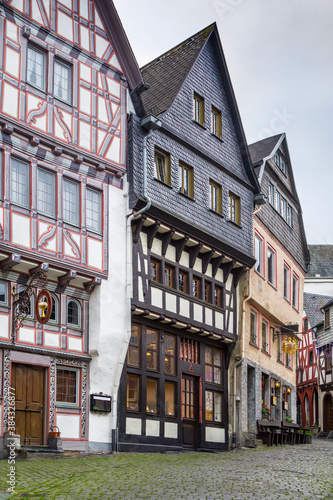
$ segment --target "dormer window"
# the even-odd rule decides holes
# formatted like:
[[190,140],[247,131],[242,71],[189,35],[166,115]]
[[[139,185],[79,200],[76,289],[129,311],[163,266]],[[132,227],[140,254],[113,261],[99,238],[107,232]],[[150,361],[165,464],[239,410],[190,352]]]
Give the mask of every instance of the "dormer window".
[[212,106],[211,127],[211,133],[217,137],[221,139],[222,137],[222,117],[221,113],[218,109],[213,106]]
[[204,114],[204,98],[199,95],[200,94],[194,93],[194,121],[203,126],[204,126],[205,121]]
[[155,157],[156,175],[157,179],[166,184],[170,185],[171,181],[170,176],[170,155],[167,153],[157,148],[155,148]]
[[284,175],[286,175],[286,163],[284,159],[280,153],[278,151],[275,155],[275,161],[276,165],[277,165]]

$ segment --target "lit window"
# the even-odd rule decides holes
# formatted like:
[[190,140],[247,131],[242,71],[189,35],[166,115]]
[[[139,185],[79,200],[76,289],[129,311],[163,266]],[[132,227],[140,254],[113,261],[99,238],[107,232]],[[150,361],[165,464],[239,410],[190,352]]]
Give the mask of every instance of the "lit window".
[[222,378],[222,354],[220,349],[215,348],[206,346],[205,349],[205,381],[211,383],[217,384],[221,384]]
[[170,155],[167,153],[157,148],[155,148],[155,157],[156,177],[162,182],[170,185],[171,181],[170,176]]
[[218,184],[211,180],[209,181],[210,187],[210,207],[213,211],[218,213],[222,215],[222,186]]
[[241,220],[240,199],[238,196],[231,192],[229,192],[230,210],[230,220],[235,223],[235,224],[240,225]]
[[173,335],[165,334],[164,345],[164,355],[165,369],[165,373],[169,375],[174,375],[175,373],[175,362],[176,342],[175,338]]
[[132,324],[131,332],[131,336],[129,344],[128,352],[127,357],[127,364],[130,366],[140,367],[140,357],[141,335],[141,328],[140,326],[136,324]]
[[297,276],[295,275],[293,275],[292,290],[292,304],[298,311],[299,303],[299,280]]
[[135,375],[128,374],[127,377],[127,410],[132,411],[138,411],[139,409],[139,376]]
[[55,215],[55,175],[52,173],[43,169],[38,169],[38,183],[37,187],[38,191],[38,210],[43,213],[52,217],[56,216]]
[[45,53],[31,46],[28,46],[27,71],[27,82],[40,90],[45,91],[46,86],[45,82],[46,64],[46,60]]
[[86,225],[87,229],[90,229],[97,232],[101,232],[101,193],[97,191],[87,188],[86,193]]
[[65,63],[55,59],[54,64],[54,97],[59,99],[69,104],[71,103],[71,67]]
[[196,93],[194,93],[194,120],[201,125],[204,126],[205,121],[204,102],[204,98],[199,95]]
[[274,286],[276,286],[276,271],[275,256],[275,252],[268,245],[267,250],[267,276],[268,282]]
[[81,326],[81,306],[79,302],[73,299],[69,299],[71,300],[68,300],[67,311],[67,323],[68,325],[73,327],[80,328]]
[[205,419],[208,421],[218,422],[222,422],[222,394],[218,392],[213,391],[209,391],[205,390]]
[[222,117],[221,113],[218,109],[213,106],[212,105],[211,125],[211,130],[212,134],[220,138],[222,137]]
[[284,268],[284,298],[286,298],[289,302],[290,300],[290,268],[285,263]]
[[251,309],[250,318],[250,342],[253,344],[257,345],[258,340],[257,335],[257,313],[252,310]]
[[263,320],[262,323],[262,350],[267,353],[269,352],[268,335],[268,326],[267,322]]
[[73,405],[77,406],[79,402],[78,379],[79,381],[79,370],[67,368],[57,368],[56,375],[56,403],[60,406]]
[[165,415],[168,416],[175,416],[175,384],[166,381],[165,386]]
[[8,287],[6,282],[0,281],[0,304],[3,304],[8,305]]
[[324,326],[325,328],[329,328],[330,326],[330,309],[326,309],[325,312],[324,322]]
[[146,333],[147,350],[146,351],[146,364],[147,370],[151,370],[156,371],[158,370],[158,360],[157,356],[158,352],[158,333],[156,330],[150,329],[147,328]]
[[256,260],[255,267],[255,271],[262,275],[263,273],[263,241],[256,233],[255,236],[255,256]]
[[146,412],[157,414],[157,381],[152,379],[147,379],[147,395],[146,408]]
[[172,266],[166,265],[165,268],[165,285],[171,287],[173,287],[173,283],[174,269]]
[[192,198],[193,198],[194,194],[193,170],[193,168],[185,164],[181,163],[180,164],[181,186],[180,191],[184,194]]
[[29,165],[26,163],[18,160],[14,158],[11,158],[11,171],[10,173],[11,177],[10,181],[11,189],[11,202],[18,205],[29,208]]
[[71,223],[77,225],[79,224],[79,185],[75,182],[73,182],[67,179],[63,179],[63,218],[65,222]]
[[183,271],[180,270],[179,272],[178,279],[178,287],[179,291],[181,291],[187,293],[188,289],[187,288],[187,273]]

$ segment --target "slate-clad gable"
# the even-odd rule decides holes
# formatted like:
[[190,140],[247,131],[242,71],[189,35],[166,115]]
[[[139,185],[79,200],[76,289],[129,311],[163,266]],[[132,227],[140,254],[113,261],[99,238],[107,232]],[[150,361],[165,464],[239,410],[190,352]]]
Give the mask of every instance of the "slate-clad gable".
[[310,267],[309,271],[306,275],[306,277],[322,277],[329,278],[333,277],[333,245],[309,245],[310,256],[311,258],[310,263]]
[[309,293],[304,293],[304,309],[307,317],[308,317],[311,327],[316,326],[324,320],[324,315],[322,309],[326,304],[328,304],[332,297],[325,295],[321,295]]

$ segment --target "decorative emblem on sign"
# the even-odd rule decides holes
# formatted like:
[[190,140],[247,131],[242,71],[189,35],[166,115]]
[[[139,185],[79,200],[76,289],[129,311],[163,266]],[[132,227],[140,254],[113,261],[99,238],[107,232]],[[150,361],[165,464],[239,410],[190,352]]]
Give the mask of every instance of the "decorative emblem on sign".
[[289,337],[282,342],[282,347],[283,351],[287,353],[287,354],[291,354],[297,351],[298,349],[298,343],[297,339],[293,339],[290,337]]
[[[50,294],[47,290],[44,290],[40,291],[37,297],[35,306],[35,310],[37,321],[42,324],[44,324],[48,322],[49,321],[52,310],[52,298]],[[42,313],[40,315],[40,311],[41,309]]]

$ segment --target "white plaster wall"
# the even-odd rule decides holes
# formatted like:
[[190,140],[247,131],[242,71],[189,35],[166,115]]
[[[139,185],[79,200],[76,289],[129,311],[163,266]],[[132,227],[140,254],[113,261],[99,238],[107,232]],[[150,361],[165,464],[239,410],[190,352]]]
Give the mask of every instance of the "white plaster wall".
[[157,289],[152,287],[151,290],[151,304],[157,307],[162,308],[162,296],[163,298],[162,290]]
[[[101,392],[112,396],[112,409],[116,410],[119,382],[127,350],[130,333],[128,329],[130,314],[130,306],[126,293],[126,261],[127,257],[126,244],[127,237],[126,228],[126,216],[128,212],[126,190],[125,192],[110,185],[109,190],[109,276],[107,280],[102,280],[102,284],[96,287],[91,296],[89,307],[89,346],[92,359],[90,366],[90,393]],[[115,417],[116,413],[104,415],[95,416],[90,412],[89,433],[89,440],[95,442],[111,442],[111,428],[115,428],[116,424]]]
[[66,438],[79,439],[80,437],[80,415],[60,414],[56,414],[56,424],[59,428],[62,438]]
[[9,337],[9,315],[1,314],[0,315],[0,337],[8,339]]

